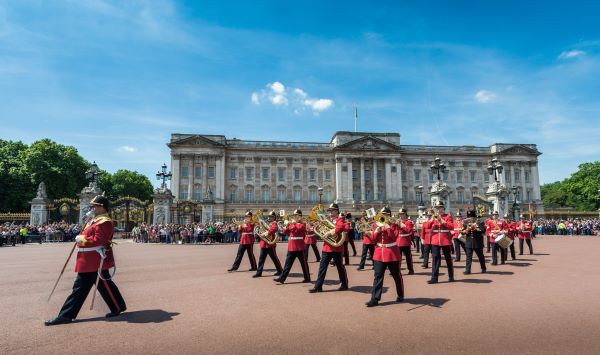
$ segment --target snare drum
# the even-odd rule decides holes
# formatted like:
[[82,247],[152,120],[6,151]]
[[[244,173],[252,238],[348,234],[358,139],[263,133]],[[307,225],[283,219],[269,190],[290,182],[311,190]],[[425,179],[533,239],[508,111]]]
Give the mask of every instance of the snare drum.
[[495,239],[495,243],[504,249],[507,249],[512,243],[513,242],[506,234],[502,233],[503,234],[498,234],[498,235]]

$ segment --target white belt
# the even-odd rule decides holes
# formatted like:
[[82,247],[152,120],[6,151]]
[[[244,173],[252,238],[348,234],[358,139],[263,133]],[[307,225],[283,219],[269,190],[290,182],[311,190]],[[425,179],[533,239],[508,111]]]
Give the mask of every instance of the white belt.
[[288,240],[302,240],[305,238],[301,237],[292,237],[288,238]]
[[411,234],[400,234],[400,237],[406,237],[411,236]]
[[105,248],[102,246],[96,246],[98,247],[93,247],[83,248],[79,247],[78,250],[78,252],[86,252],[99,251]]
[[309,234],[311,235],[306,235],[307,238],[314,238],[315,236],[315,234]]
[[436,233],[448,233],[451,231],[449,230],[434,230],[431,232]]
[[396,243],[389,243],[387,244],[377,243],[377,246],[380,247],[384,247],[388,248],[390,247],[397,246]]
[[254,233],[247,232],[243,232],[242,235],[253,235]]

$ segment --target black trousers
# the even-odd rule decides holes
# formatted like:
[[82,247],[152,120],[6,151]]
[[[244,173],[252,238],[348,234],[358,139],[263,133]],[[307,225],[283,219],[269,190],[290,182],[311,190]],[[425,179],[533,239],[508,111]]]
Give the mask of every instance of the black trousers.
[[[59,313],[59,316],[70,319],[75,319],[84,303],[87,296],[94,286],[98,275],[97,272],[89,272],[85,273],[78,273],[73,286],[72,292],[67,298]],[[125,302],[119,290],[113,281],[109,279],[110,277],[108,270],[102,270],[102,279],[98,283],[98,290],[101,296],[109,308],[111,312],[122,312],[126,307]]]
[[357,251],[356,250],[354,238],[349,238],[349,243],[352,248],[353,252],[353,256],[356,256],[357,255]]
[[431,244],[423,244],[422,246],[422,250],[423,260],[422,265],[427,268],[429,264],[429,256],[431,249]]
[[368,252],[372,259],[372,257],[374,252],[375,246],[374,244],[364,244],[364,242],[362,248],[361,259],[359,264],[359,268],[364,268],[367,258],[367,256]]
[[439,271],[441,264],[441,253],[443,252],[447,267],[448,271],[448,275],[449,279],[454,279],[454,273],[451,252],[451,245],[443,246],[431,245],[432,259],[432,280],[438,281]]
[[238,252],[237,253],[236,258],[232,266],[232,269],[237,270],[239,267],[243,257],[245,251],[246,252],[247,251],[251,266],[251,270],[256,270],[257,267],[255,257],[253,251],[253,244],[240,244],[238,248]]
[[497,264],[497,254],[499,250],[501,258],[501,263],[505,263],[507,256],[507,250],[503,248],[501,248],[498,244],[494,242],[495,243],[491,243],[492,251],[492,264]]
[[256,274],[260,276],[260,274],[261,276],[263,271],[264,265],[267,255],[270,257],[274,264],[278,274],[282,273],[282,268],[279,260],[276,253],[276,248],[261,248],[259,257],[258,268]]
[[309,248],[309,247],[312,248],[313,251],[315,255],[317,263],[321,258],[317,245],[315,244],[305,244],[304,249],[305,258],[306,262],[308,260]]
[[483,248],[466,248],[466,263],[465,272],[470,273],[473,259],[473,252],[474,254],[474,251],[478,258],[480,265],[482,271],[487,269],[486,268],[485,261],[485,257],[483,252]]
[[514,260],[516,259],[515,246],[514,240],[513,243],[510,245],[509,250],[510,248],[511,259]]
[[[523,255],[524,239],[519,239],[519,255]],[[533,254],[533,252],[532,243],[530,239],[525,239],[525,240],[527,243],[529,249],[529,253],[532,254]]]
[[455,255],[455,261],[460,261],[461,259],[461,246],[462,248],[466,254],[466,249],[465,245],[461,240],[457,239],[453,239],[454,243]]
[[415,247],[417,252],[420,252],[420,250],[421,241],[420,237],[416,236],[417,237],[412,237],[413,246]]
[[330,261],[333,260],[337,268],[340,282],[342,286],[348,287],[348,280],[346,270],[342,260],[342,254],[339,252],[323,252],[319,267],[318,277],[315,284],[315,289],[321,289],[324,282],[329,264]]
[[305,259],[303,251],[288,251],[287,254],[285,263],[280,280],[285,281],[289,274],[296,258],[299,260],[303,272],[304,280],[309,281],[311,280],[310,275],[308,264]]
[[344,258],[344,263],[345,265],[349,265],[349,250],[348,246],[349,242],[347,240],[344,244],[344,250],[343,254]]
[[407,268],[408,269],[410,273],[414,273],[413,263],[411,250],[411,246],[405,246],[399,248],[401,253],[404,255],[404,259],[406,260]]
[[374,260],[374,279],[372,293],[372,299],[376,299],[378,302],[381,298],[384,278],[386,269],[390,271],[391,275],[394,280],[396,288],[397,296],[403,298],[404,294],[403,282],[402,277],[400,273],[400,261],[387,262],[383,262]]

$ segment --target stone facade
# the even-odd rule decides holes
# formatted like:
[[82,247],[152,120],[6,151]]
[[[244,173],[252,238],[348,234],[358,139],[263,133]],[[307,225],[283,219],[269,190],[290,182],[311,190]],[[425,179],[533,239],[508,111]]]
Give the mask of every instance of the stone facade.
[[433,146],[401,145],[399,133],[336,132],[329,143],[258,141],[230,139],[220,135],[172,134],[170,144],[172,173],[171,188],[176,202],[195,201],[200,206],[211,203],[213,218],[218,219],[241,216],[247,210],[294,209],[299,207],[306,211],[319,202],[319,188],[323,188],[321,198],[324,205],[336,200],[343,210],[358,212],[370,207],[388,205],[395,211],[404,204],[415,215],[418,202],[417,186],[423,186],[423,201],[428,204],[428,194],[436,180],[429,168],[435,157],[440,157],[447,167],[442,180],[449,186],[452,211],[466,208],[473,195],[484,196],[492,179],[486,170],[488,162],[495,157],[505,167],[499,181],[508,187],[516,186],[520,193],[520,203],[535,205],[538,213],[544,211],[541,200],[537,157],[541,154],[535,144],[493,144],[488,147],[462,146]]

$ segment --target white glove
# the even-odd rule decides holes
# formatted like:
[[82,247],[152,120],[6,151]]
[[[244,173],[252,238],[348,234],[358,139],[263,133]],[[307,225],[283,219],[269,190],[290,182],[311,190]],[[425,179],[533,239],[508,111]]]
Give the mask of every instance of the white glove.
[[84,235],[77,235],[75,239],[75,242],[78,244],[83,244],[87,242],[87,240],[86,240]]

